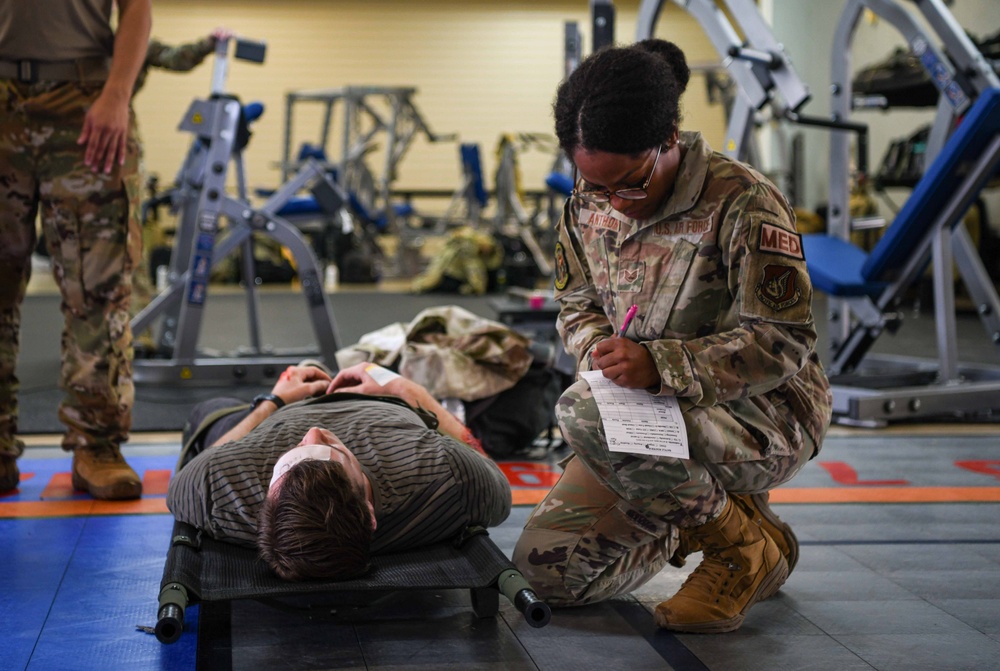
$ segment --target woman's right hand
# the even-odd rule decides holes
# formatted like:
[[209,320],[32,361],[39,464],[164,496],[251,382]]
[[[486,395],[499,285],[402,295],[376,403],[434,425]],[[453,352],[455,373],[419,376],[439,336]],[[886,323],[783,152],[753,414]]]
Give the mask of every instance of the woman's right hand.
[[622,337],[613,337],[597,342],[592,355],[593,369],[602,371],[605,377],[621,387],[644,389],[656,386],[660,383],[660,375],[651,354],[643,345]]

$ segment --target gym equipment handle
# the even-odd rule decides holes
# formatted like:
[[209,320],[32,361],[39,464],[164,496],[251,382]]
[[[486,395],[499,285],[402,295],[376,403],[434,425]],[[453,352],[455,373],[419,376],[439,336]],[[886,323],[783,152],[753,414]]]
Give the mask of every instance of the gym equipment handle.
[[783,63],[782,58],[778,54],[766,51],[759,50],[733,45],[728,49],[728,55],[733,58],[739,59],[761,64],[770,70],[775,70],[781,67]]

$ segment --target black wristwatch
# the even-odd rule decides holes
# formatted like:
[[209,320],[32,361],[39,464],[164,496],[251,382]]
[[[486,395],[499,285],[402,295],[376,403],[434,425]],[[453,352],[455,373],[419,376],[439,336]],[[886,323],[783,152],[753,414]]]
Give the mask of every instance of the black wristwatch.
[[264,401],[270,401],[275,404],[278,410],[286,405],[285,401],[275,394],[271,393],[266,393],[255,396],[252,401],[251,410],[253,410]]

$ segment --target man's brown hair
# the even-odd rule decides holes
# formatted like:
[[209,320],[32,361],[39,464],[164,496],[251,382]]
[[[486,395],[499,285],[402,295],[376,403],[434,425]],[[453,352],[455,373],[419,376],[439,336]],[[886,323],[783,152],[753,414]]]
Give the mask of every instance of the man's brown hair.
[[257,540],[260,556],[281,577],[287,580],[324,579],[345,579],[358,576],[368,570],[372,535],[372,517],[365,494],[359,486],[349,480],[342,465],[336,462],[320,460],[306,460],[297,464],[282,476],[278,490],[266,498],[259,514]]

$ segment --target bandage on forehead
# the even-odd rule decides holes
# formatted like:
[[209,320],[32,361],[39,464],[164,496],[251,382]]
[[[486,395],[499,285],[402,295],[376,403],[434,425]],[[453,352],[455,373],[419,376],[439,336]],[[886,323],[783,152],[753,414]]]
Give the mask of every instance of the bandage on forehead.
[[309,460],[331,460],[333,453],[333,448],[327,445],[296,446],[281,456],[274,466],[272,477],[269,484],[269,488],[273,486],[276,481],[293,467],[302,461]]

